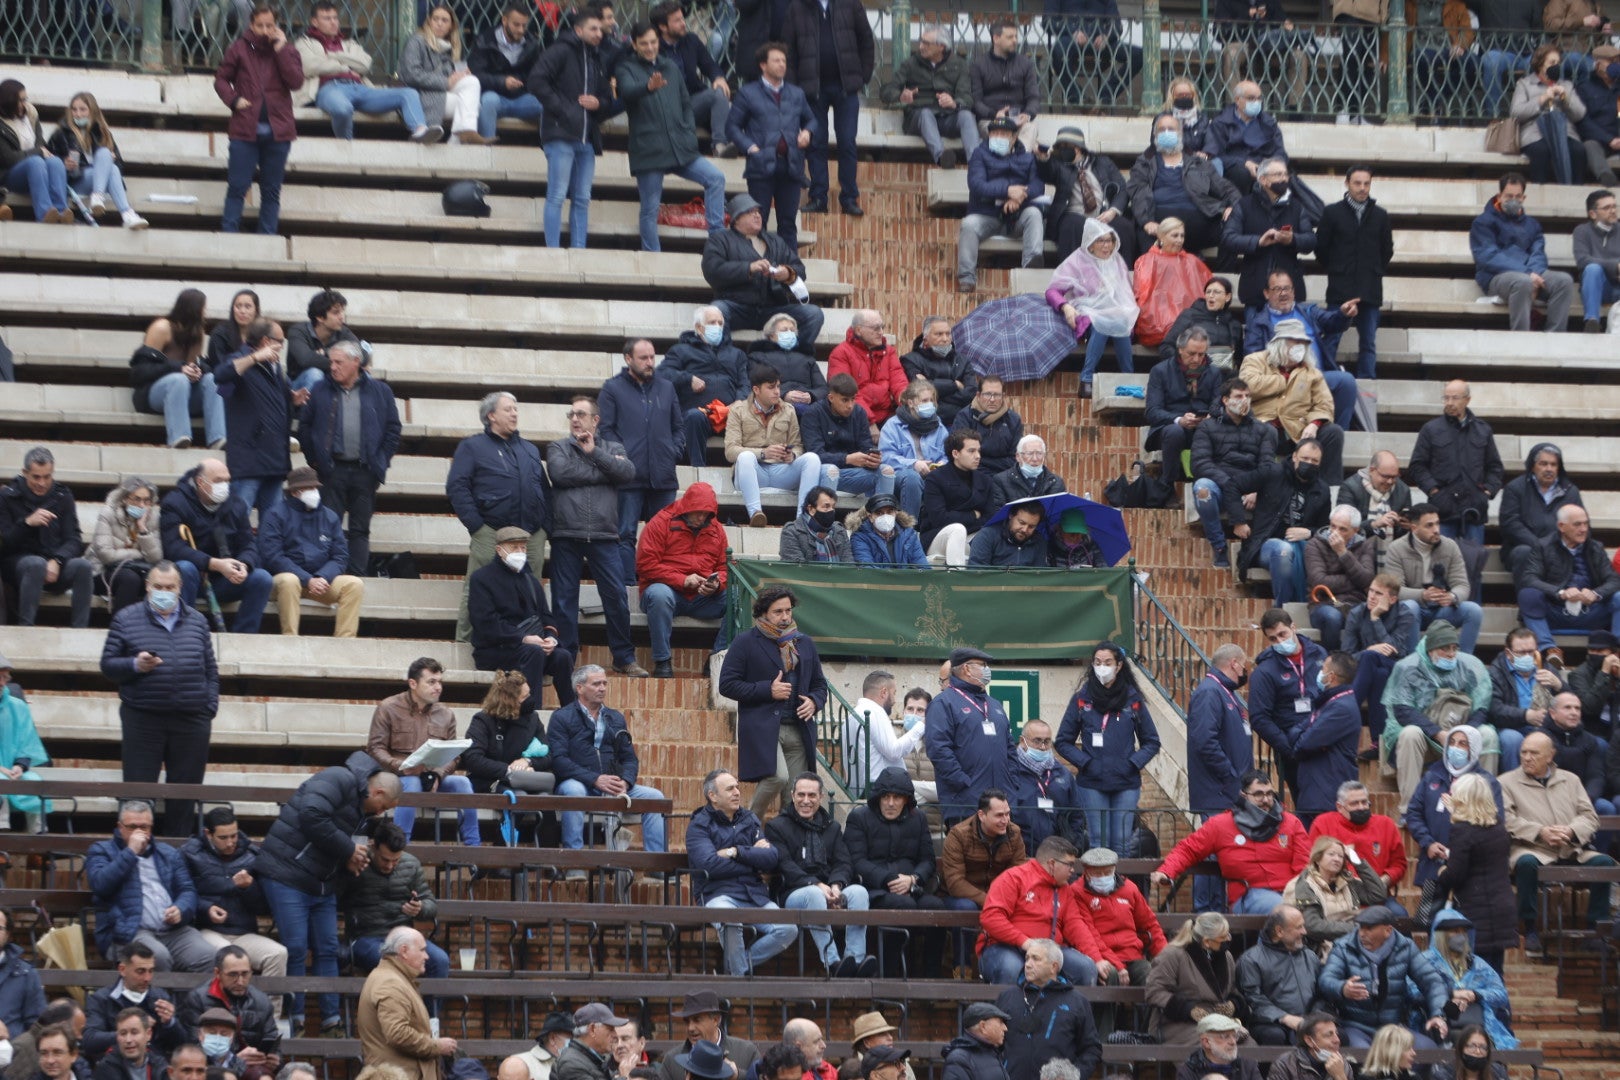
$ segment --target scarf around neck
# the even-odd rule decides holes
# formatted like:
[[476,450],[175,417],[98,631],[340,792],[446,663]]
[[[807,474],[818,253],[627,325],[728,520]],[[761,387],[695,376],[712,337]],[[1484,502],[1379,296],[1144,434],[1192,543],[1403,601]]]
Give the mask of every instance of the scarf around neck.
[[1006,414],[1010,407],[1008,400],[1004,397],[1000,406],[994,411],[985,411],[979,403],[979,398],[975,397],[973,405],[973,410],[979,423],[985,426],[991,426],[1000,421]]
[[790,673],[794,671],[798,662],[798,653],[796,642],[799,632],[795,622],[790,622],[787,627],[779,628],[762,618],[756,618],[755,628],[768,640],[777,642],[784,671]]

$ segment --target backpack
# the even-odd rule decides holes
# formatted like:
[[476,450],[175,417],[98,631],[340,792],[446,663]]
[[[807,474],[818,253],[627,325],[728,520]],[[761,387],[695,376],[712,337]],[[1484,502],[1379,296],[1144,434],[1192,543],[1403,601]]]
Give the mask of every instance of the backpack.
[[1426,717],[1436,723],[1442,731],[1447,731],[1454,727],[1466,724],[1473,710],[1472,698],[1460,691],[1448,688],[1440,688],[1425,712]]
[[1104,490],[1104,498],[1108,504],[1117,508],[1169,508],[1175,505],[1177,499],[1175,485],[1148,474],[1142,461],[1137,459],[1126,472],[1108,482]]

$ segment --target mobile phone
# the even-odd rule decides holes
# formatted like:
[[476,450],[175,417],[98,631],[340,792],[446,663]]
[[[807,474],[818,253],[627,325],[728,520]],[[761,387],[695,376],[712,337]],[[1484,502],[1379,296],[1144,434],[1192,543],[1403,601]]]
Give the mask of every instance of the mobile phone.
[[711,581],[718,581],[720,576],[718,572],[709,574],[706,580]]

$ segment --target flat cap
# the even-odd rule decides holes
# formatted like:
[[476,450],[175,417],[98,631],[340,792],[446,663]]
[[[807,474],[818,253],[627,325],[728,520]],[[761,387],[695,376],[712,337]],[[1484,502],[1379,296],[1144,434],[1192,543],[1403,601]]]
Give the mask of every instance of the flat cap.
[[235,1030],[239,1025],[236,1016],[228,1010],[220,1007],[212,1007],[202,1012],[197,1021],[197,1027],[213,1024],[228,1026]]
[[1080,862],[1083,867],[1100,867],[1116,865],[1119,860],[1117,853],[1105,847],[1094,847],[1084,852],[1080,857]]
[[[1594,630],[1588,636],[1588,649],[1614,649],[1620,646],[1614,634],[1606,630]],[[0,663],[0,667],[5,667],[4,663]]]
[[993,661],[993,657],[982,650],[971,647],[959,647],[952,650],[949,656],[949,665],[953,668],[974,660],[989,662]]
[[497,530],[494,541],[498,544],[517,541],[529,541],[531,533],[517,526],[507,526]]
[[593,1002],[585,1005],[575,1011],[573,1018],[576,1028],[583,1027],[590,1024],[602,1024],[613,1027],[621,1026],[630,1022],[627,1018],[616,1016],[606,1004]]
[[865,509],[868,514],[876,514],[885,509],[898,509],[899,504],[894,494],[880,493],[870,497],[865,504]]
[[964,1030],[969,1029],[986,1020],[993,1019],[999,1019],[1005,1022],[1010,1020],[1010,1016],[991,1002],[981,1001],[969,1005],[964,1012],[962,1021]]
[[1354,920],[1357,925],[1365,927],[1386,926],[1393,926],[1396,921],[1396,916],[1388,907],[1380,904],[1366,908],[1357,913]]
[[296,490],[319,486],[320,481],[316,470],[308,466],[299,466],[290,471],[286,480],[286,486],[288,490]]
[[1236,1020],[1220,1013],[1212,1012],[1203,1017],[1197,1024],[1198,1034],[1216,1032],[1220,1033],[1238,1031],[1242,1025]]
[[886,1064],[905,1061],[910,1055],[910,1051],[890,1045],[873,1048],[863,1055],[860,1064],[862,1077],[870,1077],[874,1070]]

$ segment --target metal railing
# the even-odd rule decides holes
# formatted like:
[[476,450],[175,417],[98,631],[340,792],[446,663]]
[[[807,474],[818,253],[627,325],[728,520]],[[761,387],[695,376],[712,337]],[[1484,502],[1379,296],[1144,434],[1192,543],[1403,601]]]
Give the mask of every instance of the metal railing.
[[1133,574],[1133,616],[1134,636],[1132,659],[1139,673],[1146,676],[1158,689],[1169,704],[1184,716],[1186,703],[1194,687],[1208,670],[1210,661],[1185,629],[1141,579]]

